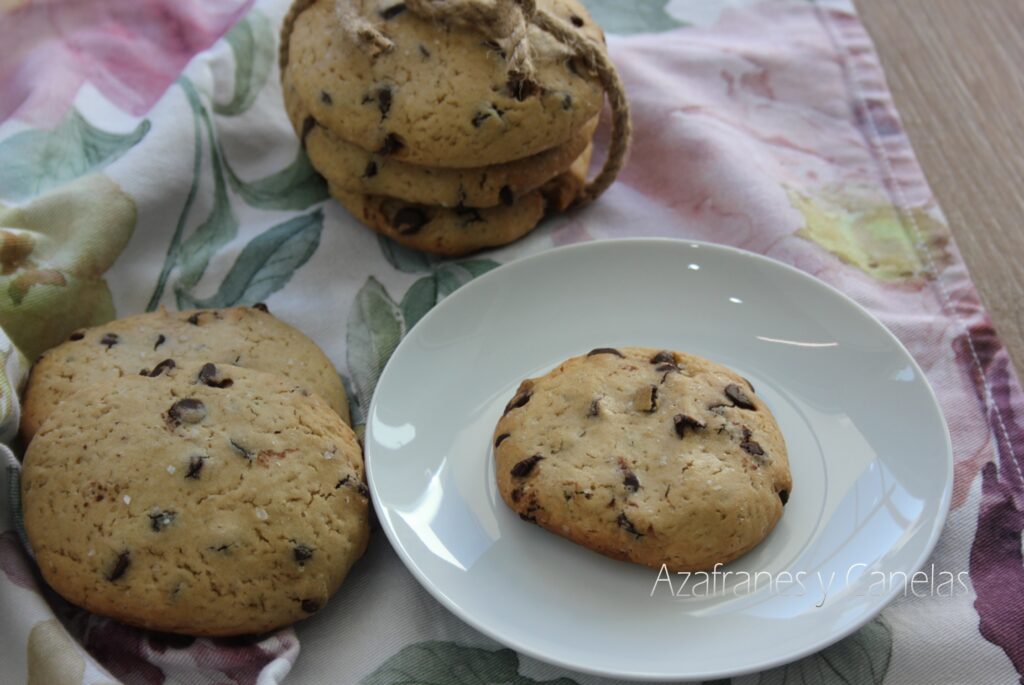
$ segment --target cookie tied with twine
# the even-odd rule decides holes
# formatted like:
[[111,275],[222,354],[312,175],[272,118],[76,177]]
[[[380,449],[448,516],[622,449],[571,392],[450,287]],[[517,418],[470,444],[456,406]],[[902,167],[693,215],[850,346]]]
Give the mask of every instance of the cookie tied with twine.
[[[608,100],[611,109],[612,129],[607,157],[601,170],[580,192],[577,204],[584,204],[597,198],[611,185],[624,164],[631,136],[630,113],[622,82],[603,45],[583,34],[567,21],[538,6],[535,0],[404,0],[381,12],[380,21],[372,21],[357,10],[353,0],[335,0],[334,9],[346,38],[373,60],[396,49],[386,30],[386,20],[405,11],[429,21],[474,31],[499,48],[496,52],[504,58],[508,90],[517,101],[544,96],[544,89],[538,83],[529,32],[531,25],[548,34],[572,55],[572,67],[578,65],[596,77]],[[296,0],[283,21],[279,56],[282,78],[289,61],[292,34],[296,19],[317,0]]]

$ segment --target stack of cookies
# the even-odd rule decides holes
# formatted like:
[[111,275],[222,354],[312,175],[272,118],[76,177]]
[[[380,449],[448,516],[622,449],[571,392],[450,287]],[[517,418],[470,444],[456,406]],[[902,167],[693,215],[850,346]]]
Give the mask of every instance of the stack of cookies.
[[341,380],[324,353],[306,336],[260,307],[176,312],[161,311],[130,317],[72,334],[67,342],[46,352],[31,371],[21,431],[28,444],[21,480],[25,530],[44,579],[64,598],[91,611],[143,628],[194,635],[233,635],[265,632],[305,618],[324,606],[366,547],[369,534],[369,500],[360,445],[347,423],[348,407]]
[[[570,34],[559,39],[534,24],[524,25],[525,39],[517,42],[473,22],[421,17],[412,5],[399,0],[297,0],[282,30],[281,73],[286,109],[314,167],[327,179],[331,194],[366,225],[408,247],[444,255],[458,255],[511,242],[531,231],[548,211],[565,209],[579,197],[585,185],[592,139],[604,98],[602,80],[578,53],[603,49],[604,35],[578,0],[538,0],[536,7]],[[530,63],[529,79],[510,67],[511,51],[528,52]]]

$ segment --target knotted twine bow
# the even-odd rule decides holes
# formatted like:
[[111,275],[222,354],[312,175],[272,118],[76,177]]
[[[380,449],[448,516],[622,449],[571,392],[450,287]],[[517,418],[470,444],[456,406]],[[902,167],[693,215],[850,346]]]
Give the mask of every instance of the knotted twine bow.
[[[405,9],[424,19],[442,22],[480,32],[504,48],[508,80],[529,96],[537,91],[528,28],[531,23],[549,34],[562,44],[591,71],[596,74],[608,98],[612,116],[612,130],[607,158],[599,174],[585,186],[576,204],[584,204],[597,198],[611,185],[624,164],[632,132],[630,113],[623,85],[617,72],[602,46],[584,36],[563,20],[536,6],[535,0],[404,0]],[[342,26],[356,44],[361,45],[374,57],[391,50],[394,43],[371,22],[357,12],[353,0],[335,0],[335,9]],[[297,17],[318,0],[295,0],[283,22],[279,53],[280,70],[283,75],[288,62],[290,38]]]

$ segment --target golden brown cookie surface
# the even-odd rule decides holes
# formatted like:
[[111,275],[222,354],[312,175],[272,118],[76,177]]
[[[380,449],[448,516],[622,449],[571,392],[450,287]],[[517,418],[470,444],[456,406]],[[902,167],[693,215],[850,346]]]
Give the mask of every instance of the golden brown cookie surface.
[[[481,33],[420,18],[395,0],[322,0],[299,14],[291,34],[288,62],[283,76],[285,101],[296,131],[303,139],[315,121],[342,139],[366,150],[404,162],[434,167],[481,167],[523,158],[565,143],[600,111],[604,94],[597,78],[579,67],[566,47],[533,25],[528,29],[537,86],[536,92],[526,92],[509,81],[503,49]],[[394,44],[390,50],[377,55],[356,42],[341,26],[336,1],[347,2],[359,15],[371,21]],[[603,41],[603,34],[578,0],[539,0],[538,6],[565,20],[570,27],[592,40]]]
[[409,202],[453,208],[459,206],[481,208],[513,203],[520,196],[536,189],[567,169],[587,149],[597,124],[596,118],[572,135],[568,142],[530,157],[492,166],[461,169],[449,169],[408,164],[370,152],[342,140],[323,127],[315,126],[306,138],[306,148],[313,166],[333,185],[348,192],[385,196]]
[[64,343],[46,352],[33,368],[25,394],[21,431],[26,440],[30,440],[41,424],[60,402],[89,383],[152,370],[167,358],[180,362],[191,359],[225,363],[281,374],[300,386],[319,394],[348,423],[349,417],[348,404],[340,378],[329,360],[314,342],[299,331],[258,306],[174,312],[163,309],[116,320],[95,328],[77,331]]
[[523,381],[493,433],[497,484],[504,501],[525,519],[608,556],[677,571],[706,570],[739,557],[763,540],[779,520],[792,487],[785,442],[771,413],[746,381],[726,367],[699,357],[676,352],[624,347],[599,349],[567,361],[543,377]]
[[591,150],[589,146],[568,171],[556,177],[537,190],[526,193],[511,203],[485,208],[456,207],[450,208],[410,203],[382,196],[371,196],[348,192],[329,184],[331,194],[358,219],[380,233],[407,247],[446,256],[459,256],[482,249],[511,243],[533,230],[548,209],[565,210],[578,195],[584,184]]
[[353,433],[320,397],[297,388],[280,376],[220,364],[184,363],[164,367],[157,376],[128,376],[92,383],[56,408],[30,444],[23,464],[22,491],[26,530],[44,579],[63,597],[91,611],[148,629],[197,635],[228,635],[264,632],[305,618],[324,605],[365,549],[369,533],[368,502],[361,451]]

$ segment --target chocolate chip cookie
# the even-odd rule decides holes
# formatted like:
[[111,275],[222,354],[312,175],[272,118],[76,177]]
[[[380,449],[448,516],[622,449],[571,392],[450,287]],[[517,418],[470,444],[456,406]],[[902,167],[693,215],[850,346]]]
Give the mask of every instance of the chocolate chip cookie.
[[[286,64],[282,74],[285,101],[296,131],[303,140],[317,123],[347,141],[379,156],[430,167],[478,168],[526,157],[565,143],[601,110],[604,92],[597,76],[581,66],[566,46],[532,24],[527,30],[536,82],[515,82],[509,77],[504,49],[481,32],[419,17],[399,0],[320,0],[302,11],[291,30]],[[578,0],[539,0],[537,6],[564,20],[567,26],[589,40],[603,42],[603,33]],[[351,11],[372,22],[393,45],[382,53],[361,44],[343,27],[339,9]]]
[[509,402],[492,438],[497,482],[503,500],[523,519],[606,555],[654,567],[664,564],[672,571],[707,570],[741,556],[762,541],[775,526],[793,489],[785,443],[774,417],[746,380],[723,366],[696,356],[668,350],[625,348],[601,348],[568,360],[543,377],[524,381]]
[[365,150],[341,139],[323,127],[314,126],[306,141],[306,148],[313,165],[332,185],[348,192],[370,195],[382,195],[408,202],[447,207],[470,207],[479,208],[513,204],[522,195],[536,189],[567,169],[588,147],[597,125],[596,117],[574,133],[568,142],[525,158],[491,166],[461,169],[430,167],[409,164]]
[[447,256],[459,256],[489,247],[504,245],[519,239],[535,228],[547,209],[566,209],[583,188],[591,150],[589,146],[570,169],[538,189],[527,193],[508,204],[485,208],[458,207],[452,208],[410,203],[383,196],[364,195],[343,190],[329,183],[330,193],[357,218],[377,231],[410,248]]
[[62,597],[91,611],[143,628],[194,635],[230,635],[266,632],[309,616],[324,606],[366,547],[369,533],[368,497],[360,448],[352,431],[322,399],[281,376],[212,362],[171,360],[147,374],[97,380],[54,408],[28,447],[24,462],[22,489],[25,527],[43,577]]
[[24,400],[21,433],[29,441],[50,413],[73,392],[95,381],[129,375],[159,375],[167,364],[199,359],[231,364],[281,374],[296,384],[320,395],[348,423],[349,419],[348,403],[340,378],[330,361],[313,341],[296,329],[271,315],[263,304],[250,307],[173,312],[163,309],[120,319],[98,327],[74,332],[66,342],[46,352],[32,369]]

